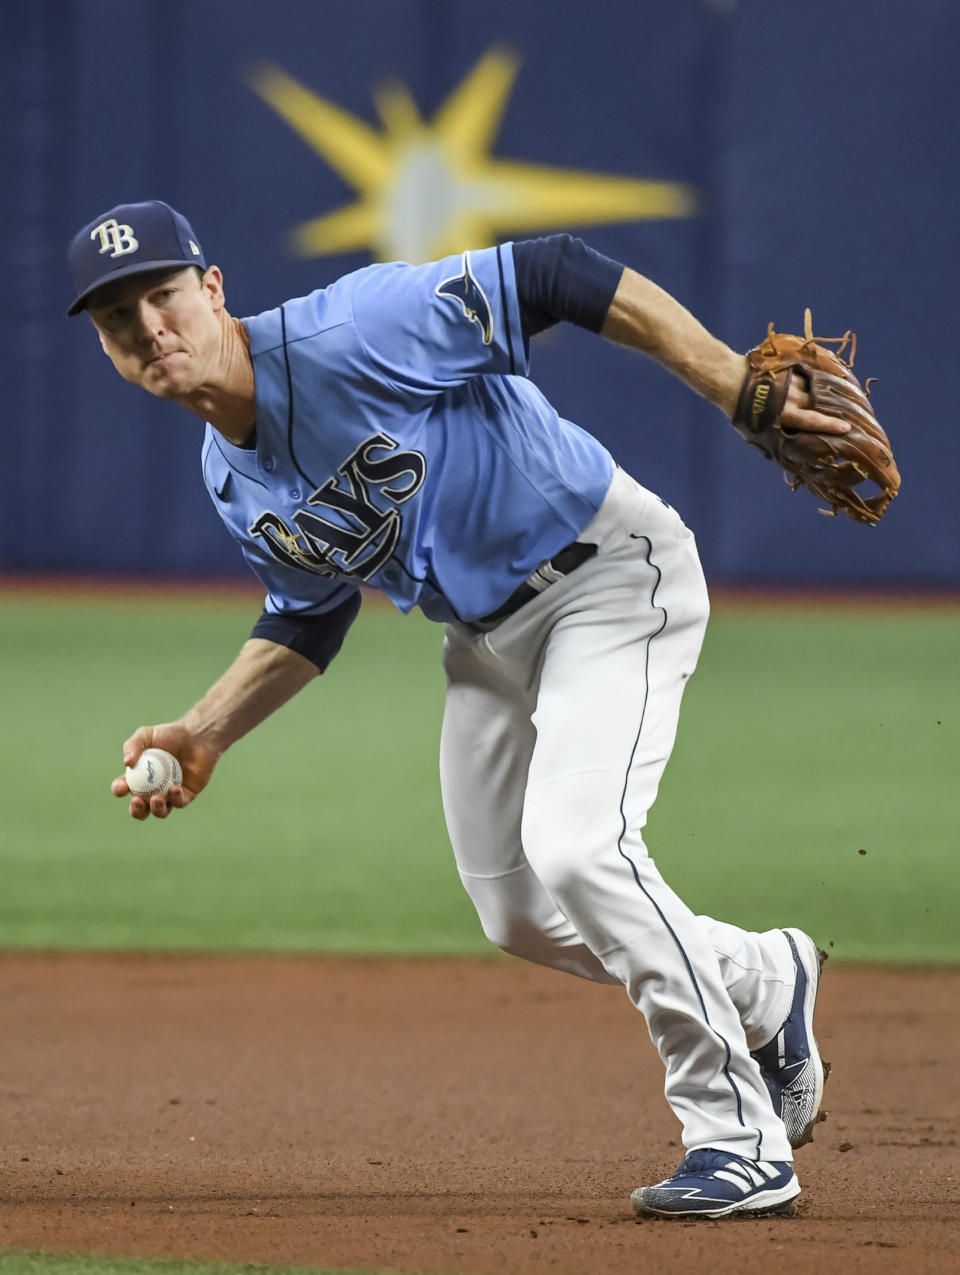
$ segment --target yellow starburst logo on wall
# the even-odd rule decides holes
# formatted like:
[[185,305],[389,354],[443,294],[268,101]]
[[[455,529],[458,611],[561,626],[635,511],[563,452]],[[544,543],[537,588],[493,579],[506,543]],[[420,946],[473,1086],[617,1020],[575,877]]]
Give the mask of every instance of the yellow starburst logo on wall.
[[353,203],[302,224],[291,233],[291,250],[301,258],[368,248],[377,259],[419,263],[461,251],[465,247],[481,248],[517,233],[604,223],[691,216],[695,206],[690,187],[670,182],[636,180],[495,159],[489,154],[519,67],[519,58],[507,49],[489,50],[428,122],[422,118],[408,88],[396,82],[383,85],[373,93],[384,131],[380,131],[316,94],[275,65],[262,65],[249,76],[250,87],[356,190],[360,197]]

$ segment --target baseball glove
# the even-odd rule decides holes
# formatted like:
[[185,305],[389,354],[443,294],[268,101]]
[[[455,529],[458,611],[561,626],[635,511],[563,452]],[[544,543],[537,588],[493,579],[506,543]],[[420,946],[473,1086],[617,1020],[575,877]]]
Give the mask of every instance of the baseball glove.
[[[851,371],[856,349],[856,336],[848,331],[842,338],[813,338],[811,310],[804,311],[804,337],[775,333],[771,322],[766,339],[747,353],[748,367],[732,422],[739,435],[783,468],[785,479],[794,491],[803,484],[830,507],[821,511],[835,516],[841,510],[857,521],[872,525],[878,522],[899,490],[900,476],[886,433],[879,424],[869,400],[869,379],[863,387]],[[852,428],[845,434],[824,434],[785,427],[780,420],[793,376],[800,377],[810,396],[812,410],[844,419]],[[866,480],[866,492],[856,489]],[[843,357],[849,348],[849,362]]]

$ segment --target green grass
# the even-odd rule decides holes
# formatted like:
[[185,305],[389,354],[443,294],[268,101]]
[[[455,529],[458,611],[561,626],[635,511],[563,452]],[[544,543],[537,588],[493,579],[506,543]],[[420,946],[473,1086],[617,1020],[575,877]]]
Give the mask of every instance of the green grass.
[[193,598],[175,606],[155,601],[70,603],[4,602],[0,620],[0,692],[7,709],[2,751],[5,888],[0,896],[0,946],[391,951],[479,950],[483,941],[453,867],[440,808],[436,755],[443,691],[437,626],[368,605],[330,671],[226,754],[209,789],[190,810],[139,825],[109,793],[109,781],[122,770],[121,742],[138,724],[177,717],[225,667],[248,632],[259,608],[227,598],[206,604]]
[[[469,953],[489,950],[457,878],[442,822],[435,760],[442,702],[438,627],[367,604],[332,670],[224,757],[211,787],[193,807],[164,822],[135,823],[109,794],[123,739],[137,724],[176,717],[221,671],[247,633],[258,607],[237,600],[7,599],[0,604],[0,701],[3,705],[0,947],[249,949]],[[960,961],[960,889],[955,764],[960,755],[960,694],[955,668],[960,612],[912,610],[718,608],[683,710],[678,744],[648,828],[648,843],[665,876],[696,909],[750,926],[803,924],[842,959]]]
[[792,923],[808,929],[840,958],[857,960],[955,962],[960,959],[960,878],[955,865],[960,844],[957,767],[960,756],[960,677],[956,671],[960,610],[935,612],[913,609],[905,602],[895,610],[785,609],[721,611],[712,624],[701,664],[684,703],[679,741],[649,824],[649,845],[662,871],[693,908],[753,928]]
[[392,1275],[384,1270],[354,1270],[263,1265],[248,1263],[199,1263],[141,1258],[115,1258],[87,1255],[54,1254],[32,1251],[0,1251],[0,1275]]

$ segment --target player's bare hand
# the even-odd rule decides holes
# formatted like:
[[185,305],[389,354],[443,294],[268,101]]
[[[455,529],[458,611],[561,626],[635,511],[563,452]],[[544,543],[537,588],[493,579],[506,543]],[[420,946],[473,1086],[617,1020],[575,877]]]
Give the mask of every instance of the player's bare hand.
[[824,434],[843,434],[849,432],[851,426],[841,418],[812,410],[808,384],[805,377],[795,373],[790,380],[786,402],[780,416],[781,423],[788,428]]
[[150,726],[141,726],[123,743],[123,759],[125,767],[134,765],[145,748],[160,748],[174,755],[181,764],[183,783],[171,787],[163,793],[147,796],[131,794],[125,775],[120,775],[110,784],[113,795],[120,798],[130,796],[129,814],[140,822],[150,817],[165,819],[173,809],[181,809],[190,804],[209,782],[220,753],[198,737],[179,722]]

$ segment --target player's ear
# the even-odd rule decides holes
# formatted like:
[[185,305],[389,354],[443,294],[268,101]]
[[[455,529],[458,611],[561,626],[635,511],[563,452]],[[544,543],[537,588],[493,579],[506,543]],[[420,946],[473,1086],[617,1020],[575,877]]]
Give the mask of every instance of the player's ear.
[[214,265],[207,268],[200,280],[201,289],[206,292],[214,311],[223,310],[225,303],[225,297],[223,287],[223,276],[218,267]]
[[96,333],[102,349],[107,353],[107,348],[105,334],[96,323],[91,315],[87,311],[87,316]]

